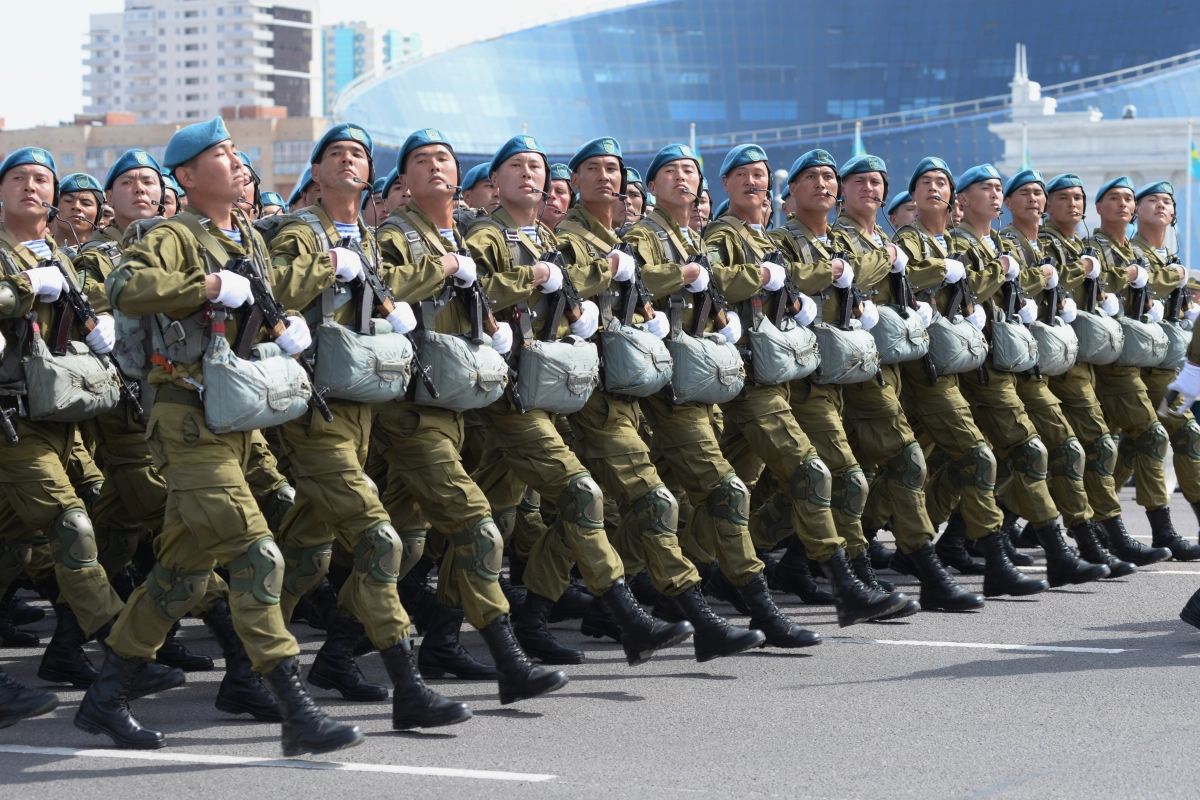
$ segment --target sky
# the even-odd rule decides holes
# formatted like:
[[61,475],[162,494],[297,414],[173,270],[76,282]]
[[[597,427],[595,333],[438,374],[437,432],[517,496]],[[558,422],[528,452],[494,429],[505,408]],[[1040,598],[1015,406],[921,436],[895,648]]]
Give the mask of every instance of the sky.
[[[82,111],[83,49],[91,14],[121,11],[125,0],[50,0],[49,4],[22,0],[2,0],[4,28],[9,34],[0,50],[0,115],[7,129],[23,128],[69,120]],[[319,12],[322,24],[362,20],[381,27],[421,33],[427,53],[567,17],[630,4],[632,0],[530,0],[516,7],[491,0],[455,0],[451,3],[398,2],[390,0],[321,0]],[[439,18],[449,10],[449,20]]]

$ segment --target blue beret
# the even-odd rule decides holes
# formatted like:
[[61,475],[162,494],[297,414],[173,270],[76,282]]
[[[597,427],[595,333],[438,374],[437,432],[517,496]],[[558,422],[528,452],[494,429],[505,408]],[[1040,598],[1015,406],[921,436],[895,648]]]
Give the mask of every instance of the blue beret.
[[307,166],[299,178],[291,195],[288,200],[289,207],[295,206],[300,200],[305,190],[314,182],[311,173],[311,166]]
[[782,192],[780,196],[782,201],[786,201],[790,196],[790,185],[785,185]]
[[[768,164],[767,153],[757,144],[743,144],[735,147],[726,155],[721,167],[720,174],[723,178],[734,169],[747,164],[758,163]],[[768,177],[770,172],[768,165]]]
[[1083,188],[1083,182],[1078,176],[1072,173],[1064,173],[1056,176],[1049,181],[1045,186],[1047,194],[1071,187],[1076,187]]
[[498,149],[491,160],[492,172],[496,171],[507,160],[521,153],[532,152],[540,154],[546,160],[547,170],[549,172],[549,161],[544,150],[535,137],[523,134],[511,138]]
[[1043,175],[1038,170],[1032,169],[1026,169],[1020,171],[1011,177],[1004,187],[1003,192],[1005,199],[1018,189],[1028,184],[1033,183],[1041,184],[1045,191],[1046,185]]
[[174,178],[171,175],[163,173],[163,179],[165,188],[174,191],[177,197],[186,196],[186,193]]
[[550,176],[551,180],[560,180],[570,182],[571,170],[567,165],[560,163],[551,164],[550,171]]
[[373,155],[373,144],[371,136],[362,127],[352,123],[340,123],[327,130],[317,142],[312,151],[309,162],[314,164],[320,161],[323,151],[332,143],[343,141],[355,141],[364,146],[370,161]]
[[887,172],[886,162],[879,157],[867,154],[863,154],[852,158],[843,165],[839,173],[843,179],[851,175],[869,172],[879,172],[886,176]]
[[[688,145],[677,143],[662,148],[654,157],[645,176],[646,181],[654,181],[657,171],[669,163],[680,160],[691,160],[695,162],[698,170],[700,169],[699,161],[695,153]],[[641,182],[632,180],[629,182]]]
[[268,206],[272,205],[286,208],[286,204],[281,195],[273,191],[264,191],[261,197],[263,206]]
[[0,181],[5,176],[7,172],[16,167],[29,164],[33,164],[47,168],[57,177],[56,164],[53,157],[49,151],[41,148],[27,147],[15,151],[8,155],[0,165]]
[[641,185],[643,182],[641,175],[635,168],[627,167],[625,171],[626,173],[626,179],[627,183],[635,183]]
[[484,162],[468,170],[462,181],[462,190],[466,191],[471,189],[482,180],[490,180],[491,168],[491,162]]
[[98,194],[103,194],[103,189],[97,180],[87,173],[74,173],[65,177],[60,183],[59,188],[60,194],[75,193],[85,191],[91,191]]
[[703,191],[709,191],[709,186],[706,176],[705,178],[702,174],[701,189]]
[[1159,181],[1145,185],[1135,193],[1135,200],[1139,201],[1148,195],[1161,193],[1170,195],[1174,198],[1174,186],[1168,181]]
[[584,161],[590,158],[601,156],[614,156],[624,165],[622,152],[618,141],[611,137],[594,139],[586,143],[576,152],[567,165],[570,172],[576,172]]
[[961,192],[974,184],[991,180],[1002,181],[1000,174],[990,162],[985,164],[974,166],[965,171],[957,180],[957,191]]
[[386,200],[386,198],[398,180],[400,174],[398,168],[392,170],[388,175],[383,178],[383,185],[381,191]]
[[177,131],[171,138],[167,146],[162,163],[167,169],[172,169],[190,160],[207,149],[231,138],[221,117],[216,117],[208,121],[186,126]]
[[452,154],[454,151],[453,147],[440,131],[434,128],[417,129],[408,136],[402,146],[398,157],[397,168],[401,172],[405,169],[407,156],[414,150],[431,145],[439,144],[444,145]]
[[244,152],[239,150],[237,152],[239,159],[250,172],[252,181],[257,184],[261,183],[261,178],[254,167],[250,157]]
[[904,191],[899,193],[889,201],[885,209],[885,213],[889,215],[895,212],[900,206],[913,201],[909,191]]
[[381,194],[391,173],[389,175],[376,178],[372,187],[372,194]]
[[931,171],[941,171],[946,174],[951,184],[952,193],[955,188],[954,177],[947,163],[939,157],[925,157],[918,164],[912,176],[908,185],[908,192],[911,194],[915,189],[917,181],[924,174]]
[[833,158],[826,150],[816,149],[803,154],[792,164],[787,180],[789,184],[802,172],[810,168],[818,166],[828,166],[836,170],[836,163]]
[[730,204],[728,199],[722,201],[712,213],[711,219],[716,219],[729,211]]
[[1122,188],[1130,190],[1130,192],[1134,192],[1135,188],[1130,178],[1124,175],[1116,178],[1102,185],[1096,194],[1094,202],[1098,203],[1108,191],[1117,188]]
[[161,168],[157,161],[146,151],[138,149],[133,149],[126,152],[115,161],[108,173],[104,186],[105,191],[111,190],[117,178],[126,172],[141,168],[151,168],[161,176]]

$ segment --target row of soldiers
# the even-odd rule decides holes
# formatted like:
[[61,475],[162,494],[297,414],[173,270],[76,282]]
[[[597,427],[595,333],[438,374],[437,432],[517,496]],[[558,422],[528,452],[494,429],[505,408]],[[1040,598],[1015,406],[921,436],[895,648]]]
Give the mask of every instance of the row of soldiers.
[[[719,170],[729,207],[714,218],[696,153],[679,143],[659,150],[643,177],[627,169],[615,138],[588,141],[566,165],[552,165],[534,136],[514,136],[486,163],[464,175],[451,142],[433,128],[410,135],[390,176],[377,177],[370,134],[356,124],[336,124],[320,138],[286,215],[217,119],[178,130],[162,162],[137,149],[117,160],[102,187],[87,175],[58,180],[52,155],[36,147],[13,152],[0,166],[0,396],[6,440],[0,467],[0,593],[27,582],[52,601],[58,619],[38,676],[87,689],[74,724],[126,748],[158,749],[166,737],[139,724],[129,702],[179,685],[205,662],[172,638],[186,615],[201,619],[226,657],[216,708],[281,724],[284,755],[328,752],[361,743],[361,729],[329,719],[305,688],[289,622],[303,616],[327,633],[306,681],[354,700],[387,700],[389,688],[366,681],[354,658],[377,648],[392,685],[394,729],[461,724],[472,710],[429,689],[424,676],[496,681],[501,704],[529,700],[567,685],[559,665],[582,663],[586,654],[554,639],[549,623],[581,615],[584,634],[618,640],[631,667],[691,637],[698,662],[764,647],[801,648],[821,642],[777,609],[771,588],[835,607],[839,625],[983,607],[987,598],[1127,575],[1143,564],[1200,556],[1171,526],[1163,464],[1170,449],[1184,494],[1200,515],[1200,429],[1187,409],[1200,392],[1200,367],[1117,366],[1070,358],[1060,371],[1010,363],[999,338],[1044,320],[1059,330],[1085,315],[1191,325],[1187,272],[1163,246],[1175,213],[1171,185],[1109,181],[1094,198],[1102,227],[1086,242],[1075,235],[1087,201],[1078,177],[1023,171],[1006,181],[988,164],[954,177],[942,159],[925,158],[887,210],[898,227],[891,238],[875,222],[890,192],[885,162],[867,154],[838,167],[827,151],[811,150],[790,166],[786,224],[770,229],[771,164],[757,144],[734,147]],[[0,675],[0,726],[52,710],[58,699]],[[1132,473],[1155,535],[1150,548],[1127,535],[1116,493]],[[935,328],[976,347],[971,370],[928,358]],[[457,642],[463,619],[482,634],[494,664],[478,663]],[[874,574],[881,564],[919,580],[919,601]],[[1045,549],[1048,581],[1019,572],[1031,546]],[[750,621],[739,627],[711,609],[706,594],[729,602]],[[946,567],[983,576],[983,596],[960,587]],[[96,671],[81,650],[93,639],[105,655]],[[895,554],[873,541],[884,528],[896,536]],[[829,593],[814,582],[811,563],[829,580]],[[414,648],[410,613],[425,638]],[[1013,224],[992,230],[1006,206]]]

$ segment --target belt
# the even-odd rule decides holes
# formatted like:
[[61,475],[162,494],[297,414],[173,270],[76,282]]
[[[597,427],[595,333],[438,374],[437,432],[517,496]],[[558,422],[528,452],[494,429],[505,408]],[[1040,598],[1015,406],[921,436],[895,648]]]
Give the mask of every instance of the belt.
[[154,394],[154,403],[171,403],[189,406],[200,409],[204,408],[203,400],[198,391],[169,385],[165,385],[156,388]]

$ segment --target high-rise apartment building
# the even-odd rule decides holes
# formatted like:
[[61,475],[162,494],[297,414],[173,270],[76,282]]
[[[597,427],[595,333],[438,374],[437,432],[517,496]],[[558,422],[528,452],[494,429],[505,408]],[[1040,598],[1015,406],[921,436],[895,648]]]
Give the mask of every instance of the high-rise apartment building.
[[404,32],[394,29],[380,30],[364,22],[339,22],[322,28],[322,59],[324,74],[324,108],[326,114],[330,113],[339,92],[360,77],[381,71],[391,65],[406,63],[420,56],[422,44],[421,34]]

